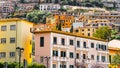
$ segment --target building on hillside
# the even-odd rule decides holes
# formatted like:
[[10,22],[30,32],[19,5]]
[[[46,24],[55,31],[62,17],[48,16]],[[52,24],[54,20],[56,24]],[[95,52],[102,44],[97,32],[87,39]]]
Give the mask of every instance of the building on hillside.
[[8,0],[0,0],[0,4],[1,12],[4,13],[10,13],[14,11],[14,5],[16,5],[12,2]]
[[20,47],[24,48],[24,52],[22,53],[22,57],[21,61],[23,61],[24,58],[28,63],[31,63],[32,61],[32,42],[31,44],[32,38],[32,33],[30,32],[30,28],[34,27],[33,26],[33,24],[27,21],[15,18],[11,18],[13,19],[1,19],[0,22],[0,47],[1,45],[0,50],[0,62],[18,62],[19,60],[18,52],[16,51],[16,47]]
[[80,27],[78,28],[73,30],[73,33],[82,35],[87,36],[93,37],[93,33],[96,31],[97,27]]
[[115,54],[119,52],[120,48],[120,40],[112,40],[108,43],[109,55],[109,59],[110,65],[109,63],[109,68],[120,68],[120,65],[113,65],[112,63],[112,59]]
[[56,24],[40,24],[38,25],[34,25],[32,29],[31,27],[31,31],[35,31],[48,30],[56,30]]
[[[74,28],[73,30],[73,34],[74,33],[87,36],[93,37],[93,33],[97,31],[96,30],[100,28],[101,27],[109,26],[107,27],[112,28],[113,28],[113,24],[108,21],[109,20],[103,19],[96,19],[94,20],[88,20],[88,23],[84,23],[83,26],[83,27]],[[80,24],[76,25],[79,26],[79,25]],[[76,27],[75,25],[74,27]],[[75,23],[74,22],[74,24],[75,24]]]
[[46,23],[50,24],[48,23],[55,24],[57,25],[55,26],[61,25],[61,30],[63,31],[70,32],[70,29],[74,21],[74,16],[63,14],[56,14],[52,16],[46,18]]
[[20,3],[16,5],[18,6],[16,7],[19,7],[18,11],[32,11],[34,9],[35,3],[22,4]]
[[40,4],[39,7],[40,10],[43,11],[54,11],[59,10],[61,6],[59,4],[47,3],[43,3],[45,4]]
[[61,67],[68,68],[74,68],[78,67],[77,68],[81,67],[81,63],[83,67],[81,68],[91,68],[92,65],[94,65],[94,63],[97,63],[101,65],[102,67],[107,68],[108,68],[108,63],[109,65],[108,58],[108,50],[107,41],[100,39],[89,37],[84,36],[70,33],[66,32],[58,31],[49,30],[45,31],[34,31],[35,47],[35,61],[38,63],[43,64],[47,66],[47,68],[63,68]]

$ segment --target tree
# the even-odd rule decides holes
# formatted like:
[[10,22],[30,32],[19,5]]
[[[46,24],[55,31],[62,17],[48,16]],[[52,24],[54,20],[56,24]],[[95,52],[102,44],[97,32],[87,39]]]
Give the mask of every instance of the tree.
[[39,5],[35,5],[34,8],[35,10],[39,10]]
[[20,3],[24,3],[24,0],[20,0]]
[[57,26],[57,29],[61,31],[61,24],[60,22]]
[[113,57],[112,62],[115,66],[116,65],[120,64],[120,54],[117,54]]
[[116,39],[120,40],[120,35],[117,34],[119,34],[118,30],[114,29],[112,29],[111,32],[111,39]]
[[73,30],[73,26],[72,25],[70,31],[72,34]]
[[105,40],[111,37],[111,29],[108,27],[99,27],[101,28],[97,29],[95,33],[93,33],[93,36],[98,38],[105,39]]
[[44,25],[46,21],[46,17],[47,17],[52,14],[49,12],[44,12],[36,10],[35,11],[28,13],[27,13],[26,17],[28,21],[33,22],[36,24],[40,23],[44,23]]

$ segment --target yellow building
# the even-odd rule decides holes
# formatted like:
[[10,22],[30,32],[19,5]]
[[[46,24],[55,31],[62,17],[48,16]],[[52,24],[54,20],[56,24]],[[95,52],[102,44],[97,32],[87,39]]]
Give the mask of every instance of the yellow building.
[[93,33],[97,30],[96,29],[95,27],[81,27],[79,28],[74,30],[73,33],[83,35],[93,37]]
[[22,54],[22,58],[21,61],[23,61],[23,59],[27,60],[28,63],[31,63],[32,61],[32,56],[31,58],[32,52],[32,47],[31,42],[32,38],[32,34],[30,33],[30,29],[33,25],[33,24],[27,21],[15,18],[11,19],[6,19],[0,20],[0,62],[16,62],[17,60],[17,63],[19,58],[18,53],[18,51],[17,53],[16,47],[20,47],[24,48],[24,50]]
[[113,56],[118,52],[119,49],[120,51],[120,47],[119,44],[120,46],[120,41],[118,40],[113,40],[108,43],[109,51],[109,59],[110,65],[109,63],[109,68],[120,68],[120,66],[119,65],[115,65],[111,64]]
[[74,16],[64,14],[60,15],[61,14],[56,14],[56,15],[48,17],[47,19],[46,17],[46,21],[47,25],[48,23],[53,24],[57,24],[55,25],[60,24],[61,24],[61,27],[64,28],[70,28],[72,24],[74,21]]

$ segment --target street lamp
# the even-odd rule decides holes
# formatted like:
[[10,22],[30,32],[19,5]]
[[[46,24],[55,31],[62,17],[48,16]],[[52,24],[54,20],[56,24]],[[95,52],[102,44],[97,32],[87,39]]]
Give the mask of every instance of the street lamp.
[[45,56],[44,59],[46,59],[47,68],[48,68],[48,64],[50,57],[49,56]]
[[21,54],[23,53],[24,49],[25,48],[16,47],[17,53],[18,51],[19,59],[19,68],[20,68],[21,60]]

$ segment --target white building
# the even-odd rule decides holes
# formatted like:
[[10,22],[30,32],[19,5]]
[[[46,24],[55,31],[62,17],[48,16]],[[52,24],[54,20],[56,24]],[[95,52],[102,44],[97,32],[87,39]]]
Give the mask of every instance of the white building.
[[40,4],[39,9],[42,11],[52,11],[60,9],[60,5],[59,4],[47,3],[45,4]]

